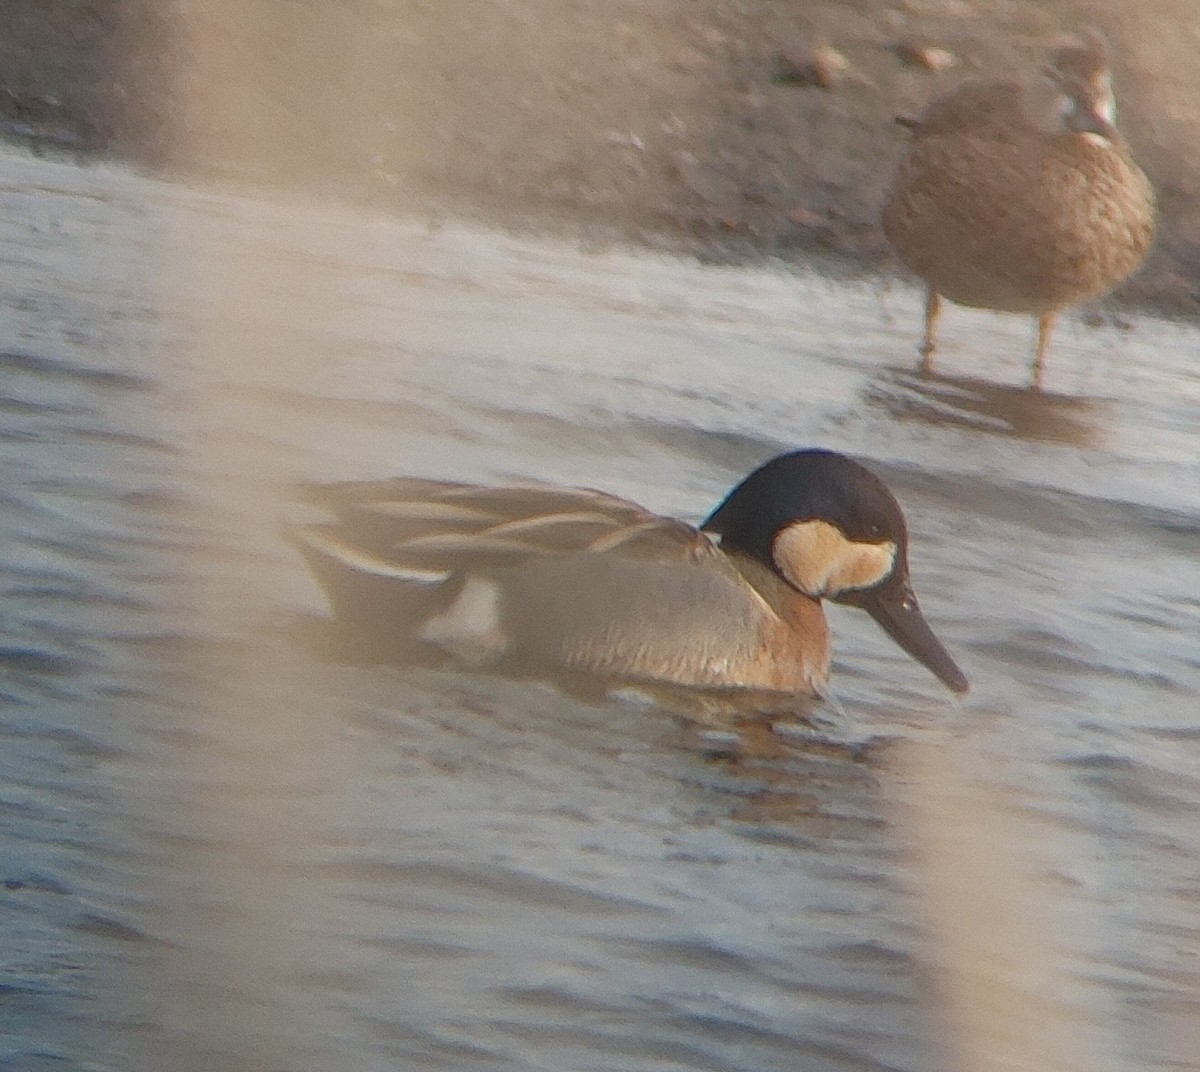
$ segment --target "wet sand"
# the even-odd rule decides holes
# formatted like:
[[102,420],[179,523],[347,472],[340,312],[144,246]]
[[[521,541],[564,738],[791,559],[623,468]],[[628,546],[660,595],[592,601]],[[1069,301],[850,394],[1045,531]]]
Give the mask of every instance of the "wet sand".
[[[1151,262],[1108,303],[1193,318],[1200,309],[1200,107],[1200,68],[1194,63],[1200,17],[1190,0],[1146,0],[1142,3],[1017,0],[999,6],[958,0],[870,0],[809,3],[627,0],[600,6],[547,0],[510,0],[484,5],[403,0],[304,5],[274,0],[255,5],[166,3],[161,0],[2,0],[5,39],[0,42],[0,128],[16,139],[121,158],[157,172],[283,185],[393,213],[449,214],[596,243],[631,241],[711,260],[812,262],[837,273],[894,270],[877,218],[883,186],[904,140],[893,115],[914,112],[941,87],[965,76],[1034,68],[1063,34],[1097,23],[1113,41],[1122,127],[1160,193],[1163,224]],[[799,69],[803,85],[781,77]]]

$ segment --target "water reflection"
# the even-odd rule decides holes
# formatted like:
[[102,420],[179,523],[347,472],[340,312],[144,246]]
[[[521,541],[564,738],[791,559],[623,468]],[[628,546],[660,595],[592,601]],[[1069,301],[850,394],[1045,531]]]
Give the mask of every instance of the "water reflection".
[[898,419],[962,427],[973,431],[1092,448],[1107,445],[1107,429],[1115,413],[1111,400],[1083,398],[1036,391],[979,378],[891,367],[882,369],[876,379],[865,389],[864,398]]
[[[138,180],[121,172],[5,158],[0,414],[3,716],[0,722],[6,958],[4,1068],[488,1069],[664,1067],[822,1072],[926,1072],[932,1041],[954,1028],[964,1069],[988,1011],[956,973],[973,965],[1013,971],[993,1009],[1010,1030],[1002,1057],[1032,1069],[1073,1067],[1029,1040],[1059,1042],[1104,1072],[1188,1069],[1197,1051],[1196,882],[1197,515],[1195,334],[1154,325],[1155,362],[1129,363],[1087,332],[1087,375],[1120,386],[1110,404],[892,369],[912,340],[881,325],[876,291],[763,272],[720,270],[621,253],[590,255],[506,236],[288,208]],[[819,443],[859,455],[898,486],[918,536],[916,568],[940,627],[971,656],[978,689],[961,709],[938,697],[869,621],[841,615],[834,681],[845,708],[474,674],[371,659],[361,646],[338,650],[321,595],[280,532],[288,486],[410,472],[482,481],[534,478],[612,488],[661,512],[696,517],[752,465],[785,448]],[[1069,1030],[1039,1035],[1046,981],[1063,991]],[[908,740],[934,748],[930,762],[895,758]],[[990,355],[964,352],[981,375]]]

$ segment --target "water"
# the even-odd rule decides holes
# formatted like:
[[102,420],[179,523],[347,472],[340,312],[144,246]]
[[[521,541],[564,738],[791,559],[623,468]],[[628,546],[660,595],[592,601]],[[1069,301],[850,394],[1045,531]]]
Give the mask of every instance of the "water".
[[[0,639],[0,1069],[650,1069],[661,1070],[1192,1069],[1200,1052],[1200,834],[1200,530],[1195,330],[1140,319],[1130,331],[1065,324],[1050,355],[1047,399],[1023,391],[1031,324],[950,309],[938,379],[912,376],[920,297],[903,286],[842,286],[808,274],[723,269],[167,185],[121,172],[0,156],[0,418],[3,635]],[[811,714],[700,709],[686,699],[596,693],[437,668],[360,666],[321,649],[322,599],[280,533],[295,481],[409,473],[483,480],[530,477],[600,486],[695,521],[749,468],[784,448],[815,443],[862,455],[889,481],[910,516],[914,579],[929,619],[975,683],[960,705],[859,615],[834,609],[836,699]]]

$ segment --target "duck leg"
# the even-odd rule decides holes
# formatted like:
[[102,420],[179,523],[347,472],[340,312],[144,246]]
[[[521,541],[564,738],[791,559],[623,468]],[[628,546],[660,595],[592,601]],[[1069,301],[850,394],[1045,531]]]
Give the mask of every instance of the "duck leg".
[[921,370],[923,374],[930,374],[933,368],[932,357],[936,349],[936,327],[941,308],[941,296],[932,287],[928,287],[926,296],[924,326],[925,330],[923,341],[919,351],[922,357]]
[[1041,314],[1038,323],[1038,331],[1035,354],[1031,369],[1031,388],[1035,391],[1040,393],[1043,389],[1043,378],[1044,360],[1052,330],[1057,318],[1057,311],[1051,310]]

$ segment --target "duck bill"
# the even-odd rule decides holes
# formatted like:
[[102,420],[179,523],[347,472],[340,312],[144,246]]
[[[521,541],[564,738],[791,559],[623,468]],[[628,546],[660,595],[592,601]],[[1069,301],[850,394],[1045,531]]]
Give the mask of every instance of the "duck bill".
[[903,650],[927,668],[953,692],[963,694],[971,688],[968,680],[927,623],[909,582],[906,578],[876,589],[855,592],[842,600],[866,611]]

